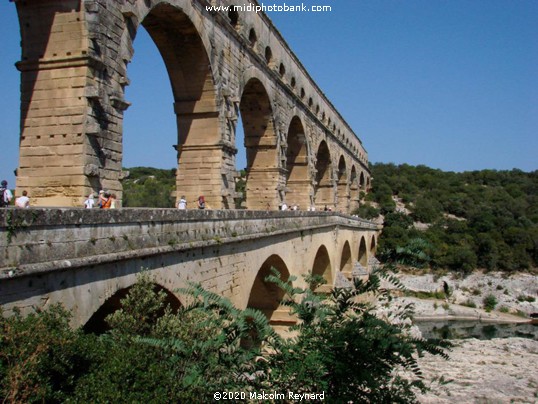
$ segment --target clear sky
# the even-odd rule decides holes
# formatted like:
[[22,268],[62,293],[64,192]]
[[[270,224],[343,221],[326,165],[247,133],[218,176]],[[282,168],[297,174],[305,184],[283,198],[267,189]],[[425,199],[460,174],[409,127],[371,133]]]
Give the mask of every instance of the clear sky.
[[[527,171],[538,170],[538,0],[301,0],[305,5],[330,5],[333,11],[321,13],[284,13],[272,12],[268,14],[315,81],[361,139],[369,154],[369,161],[420,164],[451,171],[518,168]],[[176,143],[171,91],[164,67],[156,48],[144,31],[135,40],[135,56],[129,68],[130,85],[125,97],[134,104],[125,112],[124,135],[124,166],[174,167],[176,154],[171,145]],[[0,162],[0,175],[14,185],[13,171],[18,164],[19,107],[19,73],[13,64],[20,59],[20,36],[14,3],[3,0],[0,4],[0,90],[0,122],[3,135]],[[300,0],[286,0],[287,5],[301,4]],[[238,167],[243,169],[245,156],[240,156]],[[283,4],[284,0],[273,0],[264,4]]]

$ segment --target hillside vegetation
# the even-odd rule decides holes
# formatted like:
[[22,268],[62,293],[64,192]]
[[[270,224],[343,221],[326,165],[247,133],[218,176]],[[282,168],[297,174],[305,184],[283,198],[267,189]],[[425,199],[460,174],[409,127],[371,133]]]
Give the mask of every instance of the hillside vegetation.
[[123,189],[123,207],[156,207],[165,208],[174,207],[175,203],[175,196],[173,193],[175,190],[175,181],[176,169],[161,169],[146,167],[136,167],[123,170],[129,172],[129,176],[122,181]]
[[527,173],[520,170],[503,171],[487,170],[460,173],[446,172],[422,166],[399,165],[379,163],[372,165],[373,188],[358,211],[361,216],[372,219],[381,216],[385,226],[380,241],[378,253],[381,258],[390,259],[390,255],[396,253],[416,255],[423,251],[421,258],[424,265],[434,268],[445,268],[466,273],[476,268],[507,271],[535,269],[538,262],[538,171]]

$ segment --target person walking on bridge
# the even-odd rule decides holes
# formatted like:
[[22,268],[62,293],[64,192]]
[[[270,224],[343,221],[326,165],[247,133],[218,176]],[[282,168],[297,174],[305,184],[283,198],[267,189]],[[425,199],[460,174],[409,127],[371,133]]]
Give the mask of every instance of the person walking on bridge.
[[6,180],[2,180],[0,190],[0,207],[7,207],[11,201],[13,197],[13,195],[7,186],[8,184]]

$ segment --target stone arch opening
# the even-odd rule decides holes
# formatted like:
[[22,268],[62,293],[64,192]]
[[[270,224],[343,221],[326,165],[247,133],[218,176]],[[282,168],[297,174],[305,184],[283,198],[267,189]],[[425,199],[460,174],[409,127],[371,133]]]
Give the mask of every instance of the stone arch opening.
[[326,142],[322,141],[318,148],[316,159],[315,191],[314,194],[315,205],[317,210],[324,210],[326,206],[328,208],[334,206],[334,200],[332,179],[331,170],[331,160],[329,150]]
[[360,192],[358,184],[357,173],[356,167],[352,166],[349,183],[350,189],[350,212],[353,213],[359,208],[360,200]]
[[342,253],[340,263],[340,270],[345,277],[347,278],[351,278],[352,266],[352,257],[350,244],[347,240],[343,246]]
[[[109,330],[110,328],[106,322],[106,317],[121,308],[122,308],[121,301],[123,299],[127,296],[132,286],[131,287],[120,289],[112,296],[106,300],[90,318],[83,327],[83,330],[88,333],[102,334]],[[153,291],[157,293],[164,291],[166,295],[164,303],[164,307],[171,307],[173,313],[177,313],[182,305],[179,299],[170,291],[157,284],[154,284]],[[158,313],[158,317],[162,316],[164,313],[164,308]]]
[[365,188],[365,180],[364,173],[361,171],[359,179],[359,184],[360,190],[364,190]]
[[257,309],[264,313],[271,325],[276,326],[288,325],[296,321],[289,316],[289,309],[281,304],[285,294],[283,290],[279,288],[276,284],[266,281],[266,277],[272,274],[271,268],[275,269],[280,273],[280,277],[284,282],[289,280],[290,274],[286,264],[278,255],[274,254],[267,258],[260,268],[257,274],[251,289],[248,302],[247,307]]
[[345,160],[342,155],[339,160],[338,166],[337,177],[337,210],[344,213],[348,213],[349,205],[348,180],[347,182],[347,169]]
[[190,201],[195,201],[199,195],[204,195],[208,206],[221,207],[221,189],[222,185],[220,166],[212,165],[211,161],[222,159],[222,148],[218,146],[220,138],[217,101],[211,65],[202,38],[187,14],[181,10],[167,3],[162,3],[155,6],[141,22],[159,50],[166,67],[170,81],[173,95],[177,126],[177,144],[173,145],[177,152],[178,168],[176,178],[176,189]]
[[329,292],[332,288],[332,267],[327,249],[323,244],[318,250],[315,257],[312,270],[312,274],[313,276],[317,275],[322,277],[327,283],[318,287],[315,291],[317,292],[324,293]]
[[239,107],[244,131],[244,143],[246,150],[246,184],[245,188],[246,208],[254,210],[277,209],[279,200],[277,189],[280,173],[278,166],[278,160],[277,139],[274,128],[271,104],[267,91],[261,82],[257,78],[252,78],[247,83],[243,91]]
[[375,255],[377,246],[376,241],[375,235],[372,235],[371,241],[370,244],[370,252],[371,256],[373,256]]
[[290,123],[287,138],[286,161],[287,176],[286,181],[286,187],[289,191],[286,197],[288,203],[295,204],[302,210],[310,208],[311,203],[310,198],[311,186],[311,182],[308,175],[308,146],[304,128],[302,123],[299,117],[294,116]]
[[360,241],[357,261],[365,268],[367,268],[368,261],[368,257],[366,243],[364,236],[362,236]]

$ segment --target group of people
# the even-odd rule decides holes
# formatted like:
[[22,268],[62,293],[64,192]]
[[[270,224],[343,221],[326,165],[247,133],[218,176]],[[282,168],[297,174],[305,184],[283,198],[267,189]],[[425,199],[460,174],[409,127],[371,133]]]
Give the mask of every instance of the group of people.
[[[8,184],[6,180],[2,180],[0,190],[0,207],[8,207],[13,199],[13,194],[9,188],[8,189]],[[27,191],[23,190],[21,196],[16,198],[14,203],[15,207],[22,208],[26,208],[30,207],[30,200]]]
[[[186,210],[187,208],[187,202],[184,195],[182,195],[178,202],[177,208],[181,210]],[[197,208],[200,209],[205,209],[206,207],[205,197],[203,196],[199,196],[197,200],[196,199]]]
[[[98,195],[97,207],[104,209],[116,209],[116,195],[107,191],[101,190]],[[95,201],[94,195],[92,192],[84,202],[84,206],[86,209],[90,209],[94,208],[96,204]]]

